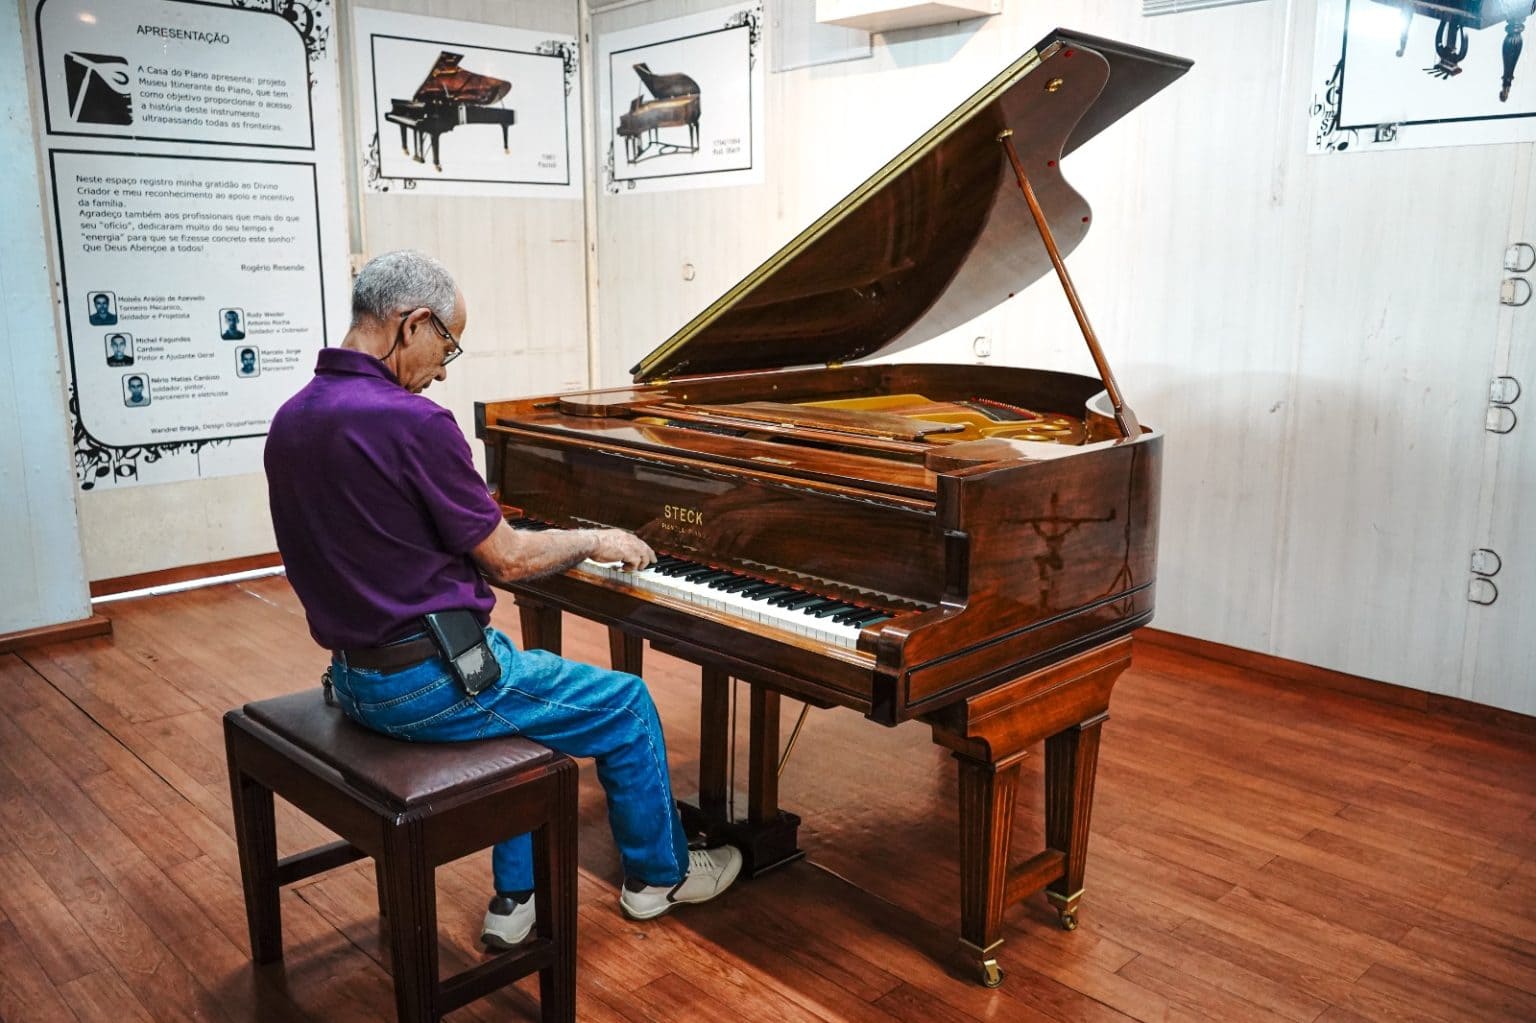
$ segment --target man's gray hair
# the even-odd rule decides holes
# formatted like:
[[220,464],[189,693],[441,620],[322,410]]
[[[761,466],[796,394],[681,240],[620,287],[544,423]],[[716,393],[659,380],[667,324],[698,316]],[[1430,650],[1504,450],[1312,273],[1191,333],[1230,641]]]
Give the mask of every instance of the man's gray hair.
[[437,259],[418,251],[401,250],[380,255],[368,261],[359,272],[353,286],[352,313],[354,325],[365,318],[385,322],[406,310],[427,307],[444,322],[451,320],[454,312],[456,288],[451,274]]

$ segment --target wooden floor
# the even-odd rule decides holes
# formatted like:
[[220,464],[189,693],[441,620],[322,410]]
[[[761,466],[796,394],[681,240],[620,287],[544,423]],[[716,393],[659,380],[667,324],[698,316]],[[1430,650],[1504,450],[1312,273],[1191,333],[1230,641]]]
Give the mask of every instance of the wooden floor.
[[[623,920],[615,905],[617,862],[590,764],[582,773],[580,1019],[593,1021],[992,1020],[1450,1021],[1536,1020],[1536,743],[1524,736],[1265,678],[1143,645],[1117,689],[1104,736],[1081,928],[1063,934],[1041,899],[1009,911],[1001,990],[985,991],[942,965],[958,922],[954,766],[919,725],[886,730],[846,711],[814,712],[782,782],[783,803],[801,814],[807,859],[702,906],[644,925]],[[380,1020],[393,1014],[370,865],[352,865],[284,892],[287,962],[257,973],[249,964],[219,725],[225,708],[312,685],[322,664],[286,582],[273,579],[109,606],[117,634],[0,657],[0,1020]],[[648,675],[667,726],[679,795],[695,786],[696,670],[648,652]],[[445,969],[478,957],[471,943],[489,888],[487,853],[438,872]],[[535,1019],[530,983],[463,1009],[451,1019]],[[1038,847],[1041,825],[1040,763],[1032,757],[1018,816],[1018,845]],[[280,806],[281,854],[323,841],[316,827]],[[568,654],[603,661],[607,642],[595,628],[567,620]],[[510,602],[497,621],[512,628]]]

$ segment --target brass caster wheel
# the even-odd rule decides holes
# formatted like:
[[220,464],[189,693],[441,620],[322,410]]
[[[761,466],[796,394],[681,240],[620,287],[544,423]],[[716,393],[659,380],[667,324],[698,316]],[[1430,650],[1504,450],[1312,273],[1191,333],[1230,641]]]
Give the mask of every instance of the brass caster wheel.
[[1060,914],[1059,921],[1063,930],[1068,931],[1072,931],[1077,928],[1078,922],[1074,912],[1063,912]]
[[996,960],[986,960],[981,963],[981,982],[984,987],[991,989],[999,988],[1004,979],[1005,975]]

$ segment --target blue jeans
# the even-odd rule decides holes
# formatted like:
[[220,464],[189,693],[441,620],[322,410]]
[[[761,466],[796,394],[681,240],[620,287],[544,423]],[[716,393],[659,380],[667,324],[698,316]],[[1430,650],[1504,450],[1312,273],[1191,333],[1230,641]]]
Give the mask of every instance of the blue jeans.
[[[486,638],[503,671],[500,680],[476,696],[467,696],[440,657],[392,674],[346,666],[339,654],[331,662],[335,698],[348,717],[377,732],[406,741],[449,742],[517,734],[568,755],[596,758],[598,777],[606,793],[610,826],[628,878],[668,887],[682,881],[688,866],[687,840],[672,796],[663,735],[656,709],[644,682],[636,676],[570,661],[545,651],[519,651],[501,631],[487,627]],[[531,836],[524,834],[493,846],[494,883],[498,892],[533,889]]]

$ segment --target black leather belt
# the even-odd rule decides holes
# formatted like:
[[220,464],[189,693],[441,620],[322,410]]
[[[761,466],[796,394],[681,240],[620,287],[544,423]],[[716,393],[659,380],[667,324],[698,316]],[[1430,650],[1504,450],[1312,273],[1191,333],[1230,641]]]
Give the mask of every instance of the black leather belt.
[[438,654],[437,646],[430,637],[423,636],[417,638],[381,647],[339,651],[347,666],[370,670],[395,671],[414,666]]

